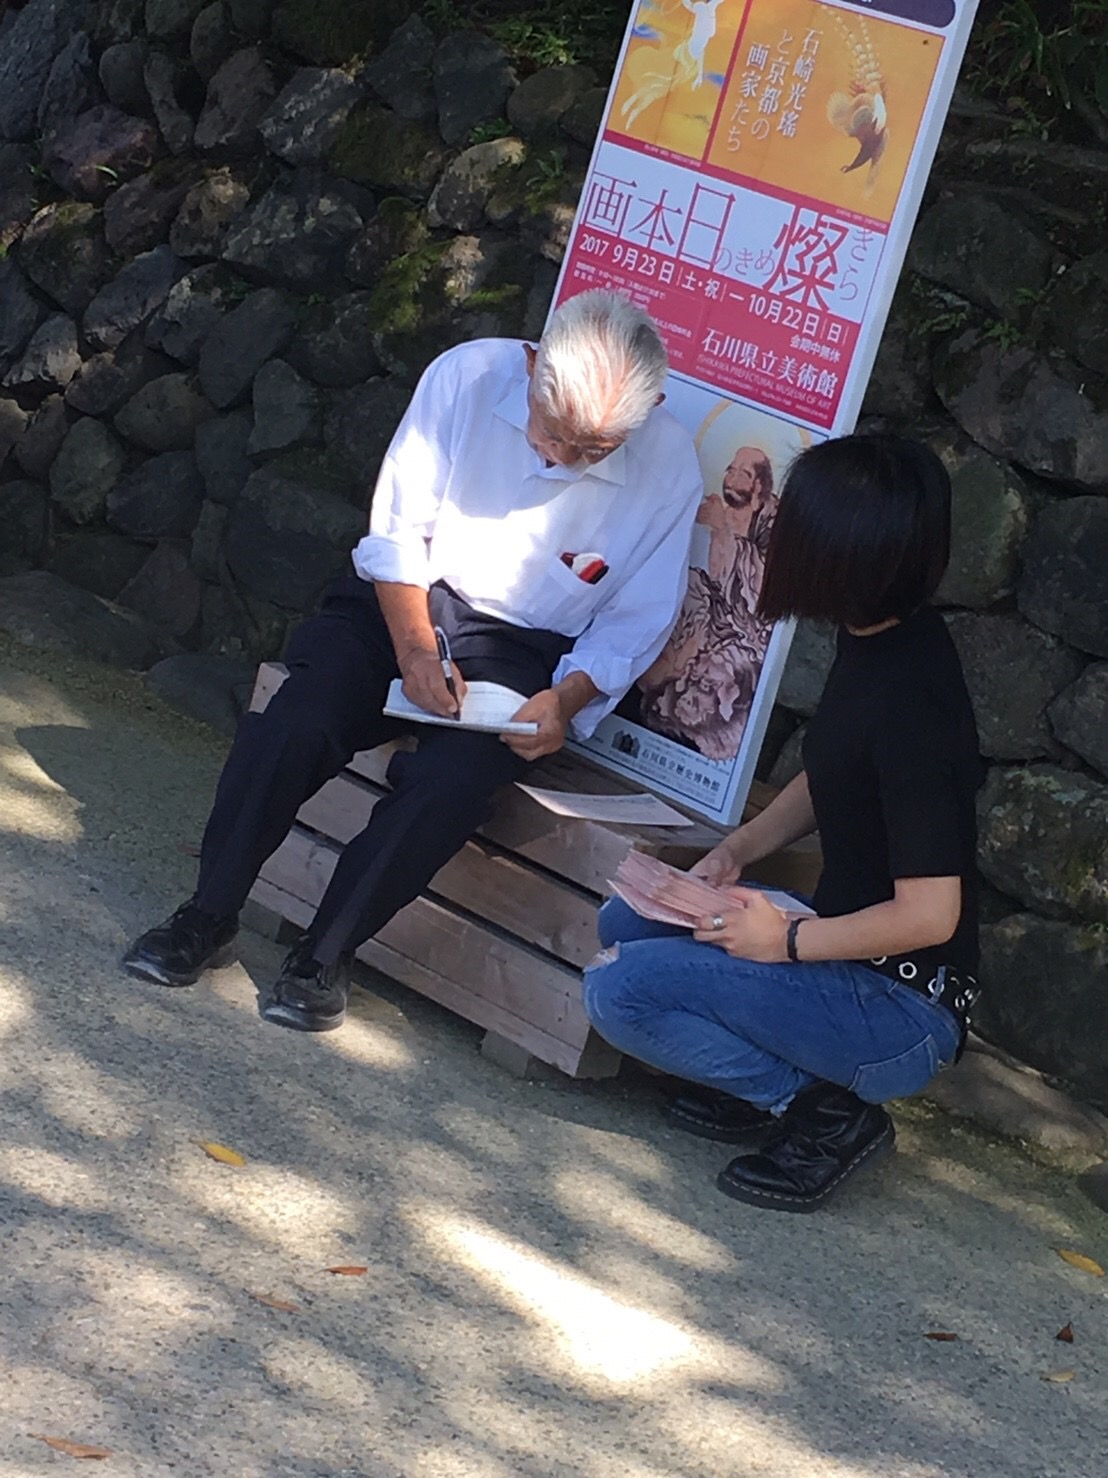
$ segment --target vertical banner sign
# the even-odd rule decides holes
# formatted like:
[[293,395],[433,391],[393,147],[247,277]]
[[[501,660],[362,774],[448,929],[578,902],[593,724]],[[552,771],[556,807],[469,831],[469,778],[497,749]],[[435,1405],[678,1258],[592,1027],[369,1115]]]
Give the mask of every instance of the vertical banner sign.
[[663,331],[671,366],[666,403],[696,439],[706,490],[695,528],[686,601],[665,650],[582,750],[593,759],[724,824],[739,820],[792,634],[788,622],[770,629],[754,613],[780,485],[791,458],[817,440],[850,432],[855,423],[967,40],[977,0],[638,0],[629,23],[554,302],[591,288],[617,288],[648,311]]

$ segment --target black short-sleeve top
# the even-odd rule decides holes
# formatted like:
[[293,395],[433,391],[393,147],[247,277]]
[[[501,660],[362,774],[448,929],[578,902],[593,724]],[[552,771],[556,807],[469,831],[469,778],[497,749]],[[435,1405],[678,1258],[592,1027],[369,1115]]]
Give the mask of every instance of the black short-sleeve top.
[[974,716],[957,653],[940,614],[926,606],[901,623],[866,637],[840,630],[836,658],[803,744],[804,762],[825,863],[813,902],[819,915],[834,918],[892,899],[897,878],[959,876],[962,883],[962,913],[952,938],[944,944],[866,963],[941,1001],[964,1019],[967,1001],[955,1007],[953,997],[966,991],[943,992],[940,966],[969,981],[973,998],[978,959],[975,797],[983,776]]

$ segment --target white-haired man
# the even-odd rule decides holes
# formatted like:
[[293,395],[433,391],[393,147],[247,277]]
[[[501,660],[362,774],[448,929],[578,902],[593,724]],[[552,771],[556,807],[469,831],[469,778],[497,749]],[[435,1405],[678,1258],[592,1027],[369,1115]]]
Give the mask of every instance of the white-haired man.
[[391,791],[376,805],[369,826],[346,846],[311,925],[289,955],[262,1015],[279,1024],[319,1032],[342,1024],[348,996],[343,960],[417,895],[490,814],[493,792],[563,745],[569,729],[586,737],[657,654],[682,603],[690,535],[703,487],[691,438],[660,405],[667,365],[663,345],[650,319],[617,293],[587,292],[557,310],[537,348],[514,340],[476,340],[443,353],[425,372],[387,454],[375,490],[368,535],[353,550],[354,574],[333,581],[318,613],[296,629],[285,656],[290,675],[263,713],[244,716],[220,781],[203,841],[196,893],[169,920],[140,936],[123,959],[129,972],[165,985],[186,985],[230,957],[239,911],[264,861],[284,839],[300,806],[354,755],[406,731],[382,712],[389,682],[400,675],[407,698],[442,717],[457,711],[439,656],[435,626],[448,634],[457,698],[464,697],[466,680],[498,681],[528,698],[515,717],[537,723],[537,733],[523,737],[418,725],[418,749],[393,756],[387,772]]

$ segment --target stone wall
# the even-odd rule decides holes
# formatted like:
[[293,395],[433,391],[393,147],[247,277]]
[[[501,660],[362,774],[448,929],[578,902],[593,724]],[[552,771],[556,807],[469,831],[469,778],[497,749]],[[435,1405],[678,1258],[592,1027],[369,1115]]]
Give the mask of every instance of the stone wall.
[[[421,367],[443,347],[466,336],[539,334],[603,102],[605,81],[583,65],[528,71],[478,32],[433,33],[406,0],[341,5],[325,0],[32,0],[0,21],[0,629],[20,639],[143,669],[162,697],[230,731],[257,659],[271,657],[361,533],[375,471]],[[966,666],[990,770],[980,809],[986,905],[983,1030],[1031,1062],[1108,1101],[1108,318],[1104,237],[1108,155],[1012,135],[1010,118],[960,98],[950,121],[867,397],[866,422],[920,433],[943,455],[955,481],[955,551],[940,595]],[[829,634],[800,632],[763,758],[763,774],[787,778],[829,662]]]

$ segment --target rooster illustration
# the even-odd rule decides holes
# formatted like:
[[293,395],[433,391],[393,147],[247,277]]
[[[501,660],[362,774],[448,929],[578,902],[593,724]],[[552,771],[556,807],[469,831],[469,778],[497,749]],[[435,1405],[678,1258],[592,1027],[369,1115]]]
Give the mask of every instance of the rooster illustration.
[[850,57],[851,73],[849,92],[835,91],[828,100],[827,116],[833,126],[857,142],[859,151],[851,163],[841,166],[844,174],[869,165],[863,193],[870,195],[875,185],[881,160],[888,143],[888,119],[885,84],[879,59],[865,19],[859,18],[856,31],[838,12],[830,11],[830,16],[838,28]]

